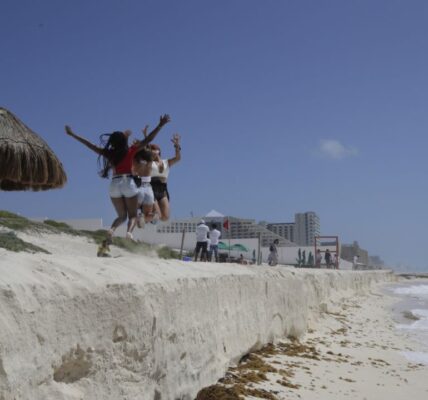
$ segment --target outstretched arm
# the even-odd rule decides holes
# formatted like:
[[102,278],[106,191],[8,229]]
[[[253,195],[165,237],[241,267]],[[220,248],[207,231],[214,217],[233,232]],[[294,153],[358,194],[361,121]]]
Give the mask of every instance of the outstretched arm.
[[148,134],[148,131],[149,125],[146,125],[142,130],[142,132],[144,136],[144,138],[147,138]]
[[79,136],[73,132],[71,128],[67,125],[65,127],[66,134],[74,138],[78,141],[86,146],[90,149],[98,154],[103,155],[104,153],[104,149],[97,146],[93,144],[87,140],[82,137]]
[[158,123],[157,127],[151,132],[146,136],[145,137],[139,144],[139,148],[145,147],[148,144],[152,141],[153,141],[156,136],[164,125],[170,122],[170,116],[167,114],[165,114],[160,117],[159,125]]
[[180,140],[181,138],[179,134],[174,134],[171,140],[171,141],[174,145],[175,151],[175,157],[168,160],[168,163],[169,167],[170,167],[181,160],[181,151]]

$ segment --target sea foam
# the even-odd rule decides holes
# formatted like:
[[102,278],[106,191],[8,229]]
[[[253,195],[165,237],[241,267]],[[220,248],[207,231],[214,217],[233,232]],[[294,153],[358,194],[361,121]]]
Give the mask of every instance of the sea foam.
[[422,285],[411,285],[411,286],[395,288],[394,293],[401,295],[406,295],[420,298],[424,300],[428,300],[428,285],[424,284]]

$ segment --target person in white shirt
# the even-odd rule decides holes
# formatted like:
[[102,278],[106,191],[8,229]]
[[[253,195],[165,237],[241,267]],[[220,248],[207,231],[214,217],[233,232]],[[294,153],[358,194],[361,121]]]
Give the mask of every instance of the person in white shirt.
[[209,231],[209,229],[204,220],[202,218],[196,228],[196,241],[195,256],[194,261],[197,261],[199,253],[200,251],[201,253],[201,261],[207,261],[208,254],[207,251],[207,243]]
[[213,252],[215,257],[215,261],[218,262],[218,248],[219,240],[221,236],[221,231],[217,230],[217,226],[214,222],[211,226],[211,229],[209,234],[210,242],[209,257],[209,261],[211,261]]
[[360,256],[356,255],[353,258],[353,268],[354,270],[358,269],[358,265],[359,257]]
[[331,262],[334,269],[338,269],[338,259],[337,254],[333,254],[332,257]]
[[270,251],[268,258],[268,265],[272,266],[276,266],[278,263],[278,251],[277,247],[279,243],[279,239],[275,239],[271,245],[269,249]]

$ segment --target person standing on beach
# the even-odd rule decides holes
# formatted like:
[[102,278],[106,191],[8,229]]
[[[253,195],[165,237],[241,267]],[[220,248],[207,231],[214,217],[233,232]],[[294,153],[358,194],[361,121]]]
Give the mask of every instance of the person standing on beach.
[[66,133],[99,155],[99,160],[102,164],[102,168],[99,175],[104,178],[108,178],[110,169],[112,172],[112,178],[109,190],[110,197],[118,217],[114,220],[108,233],[108,239],[111,240],[115,230],[128,219],[126,238],[133,240],[132,232],[136,223],[138,198],[137,200],[138,189],[132,175],[132,165],[135,154],[142,149],[153,140],[164,125],[170,121],[170,116],[166,114],[160,117],[159,125],[142,141],[136,141],[132,146],[128,147],[128,139],[131,134],[131,130],[121,131],[116,131],[110,134],[101,135],[100,139],[102,146],[96,146],[84,138],[74,133],[68,125],[65,128]]
[[320,248],[319,250],[318,248],[316,253],[315,260],[315,265],[317,268],[321,268],[322,256]]
[[211,229],[209,233],[210,242],[209,257],[209,261],[213,260],[212,259],[212,254],[214,253],[215,258],[215,262],[218,262],[218,248],[219,240],[221,236],[221,232],[217,229],[217,225],[214,223],[211,224]]
[[204,220],[202,218],[196,228],[196,242],[197,240],[195,251],[195,256],[194,261],[197,261],[199,254],[200,251],[201,253],[201,261],[207,261],[208,254],[207,251],[207,245],[209,230],[208,226],[206,225]]
[[326,263],[326,267],[329,268],[331,267],[331,254],[328,248],[325,253],[324,258]]
[[358,269],[358,265],[359,257],[360,256],[356,255],[353,258],[353,270],[357,270]]
[[333,267],[333,269],[338,269],[338,258],[336,253],[334,254],[333,254],[331,262]]
[[279,239],[275,239],[269,248],[270,252],[268,258],[268,265],[272,266],[276,266],[278,263],[278,251],[277,247],[279,243]]

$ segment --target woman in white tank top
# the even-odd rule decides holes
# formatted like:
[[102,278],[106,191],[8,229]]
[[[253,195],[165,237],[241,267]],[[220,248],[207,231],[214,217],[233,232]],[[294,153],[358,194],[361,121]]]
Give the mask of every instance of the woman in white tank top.
[[175,157],[168,159],[161,159],[161,153],[159,145],[151,144],[149,147],[151,148],[153,156],[151,182],[155,198],[155,209],[162,221],[168,221],[170,214],[169,195],[167,185],[167,180],[169,175],[170,167],[172,166],[181,160],[181,151],[180,140],[181,138],[179,134],[174,134],[171,140],[174,145],[175,151]]

